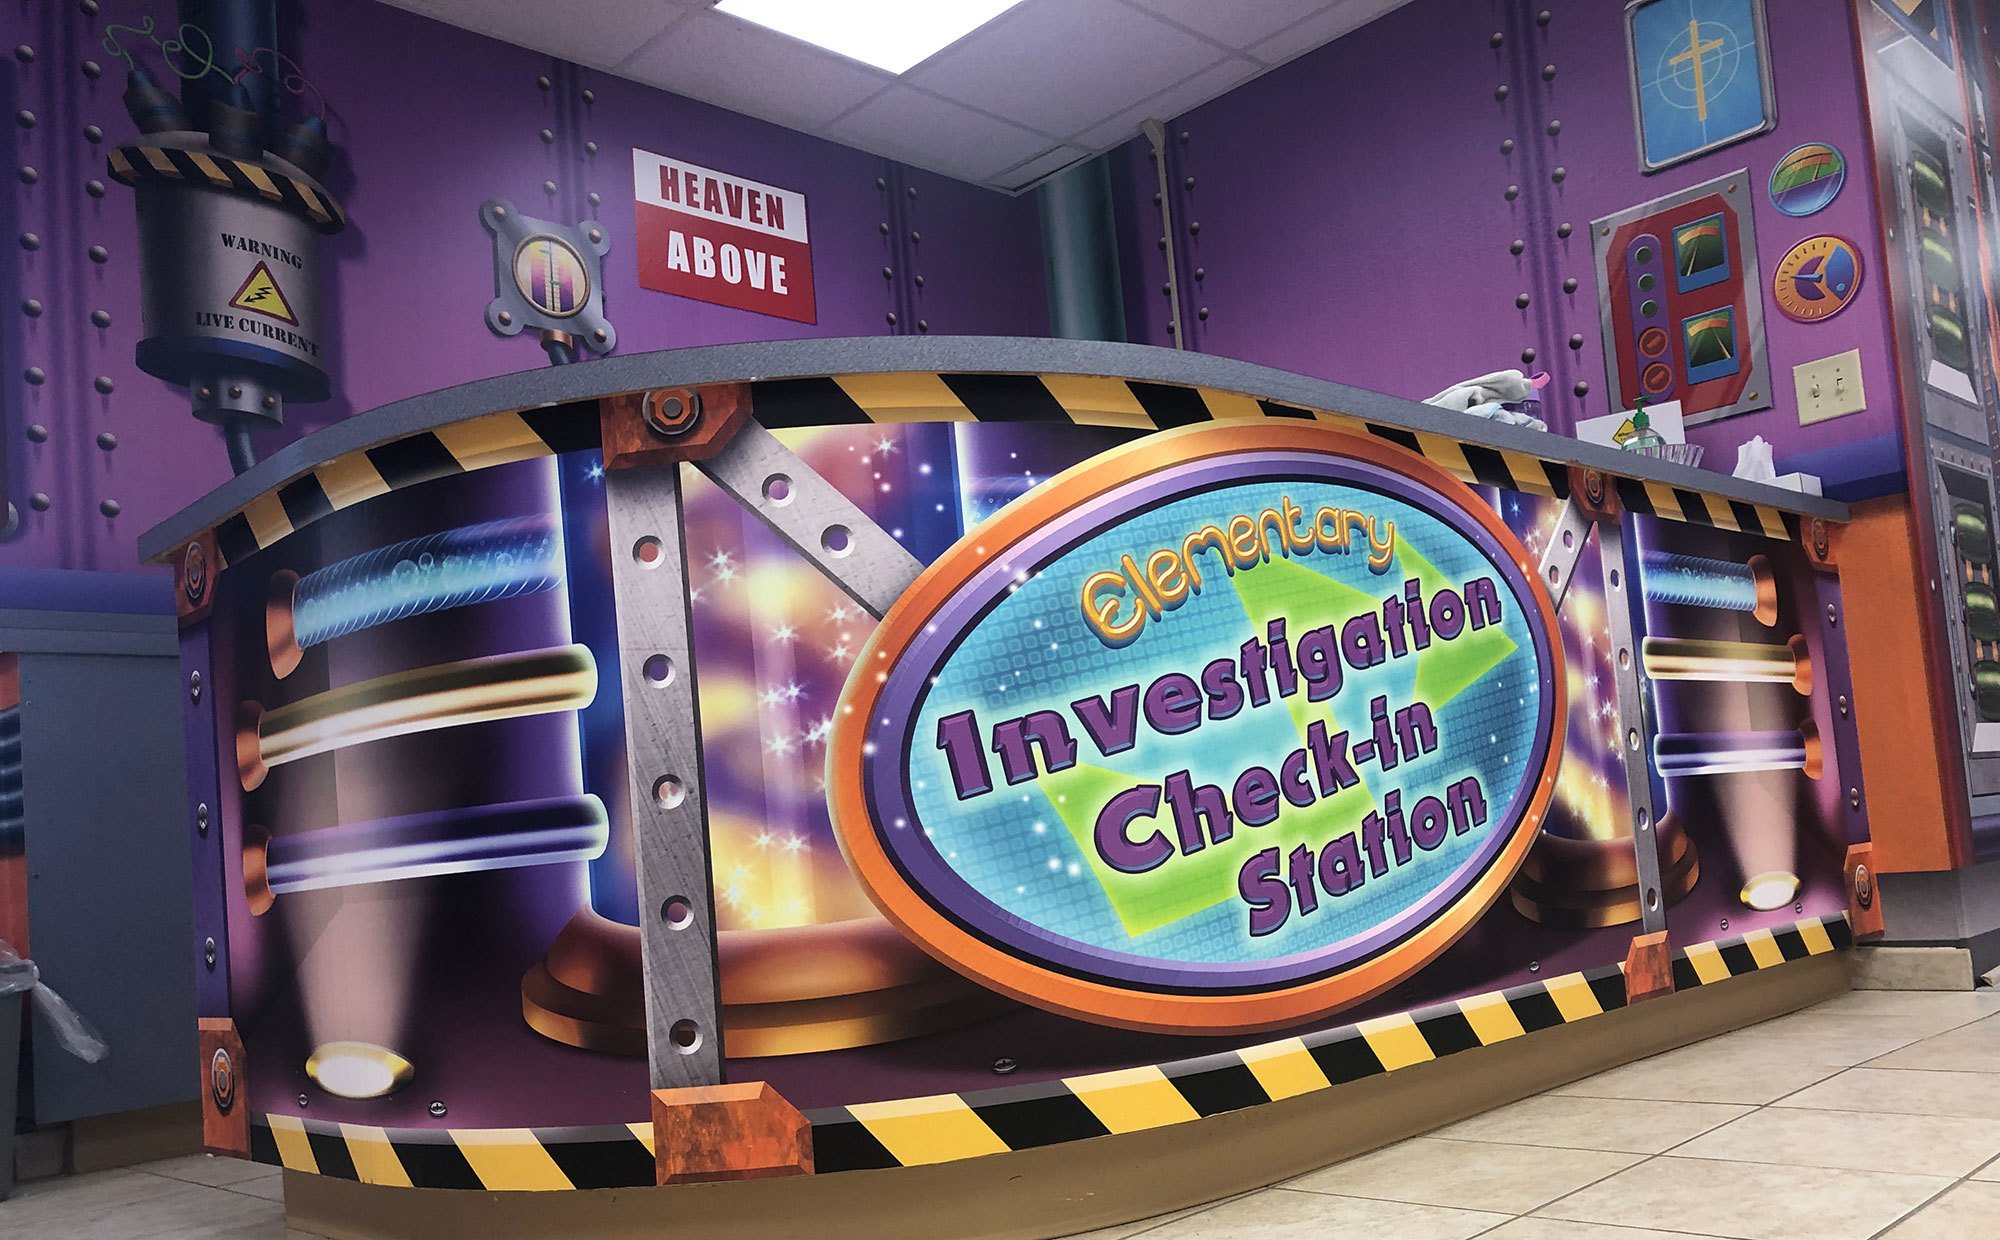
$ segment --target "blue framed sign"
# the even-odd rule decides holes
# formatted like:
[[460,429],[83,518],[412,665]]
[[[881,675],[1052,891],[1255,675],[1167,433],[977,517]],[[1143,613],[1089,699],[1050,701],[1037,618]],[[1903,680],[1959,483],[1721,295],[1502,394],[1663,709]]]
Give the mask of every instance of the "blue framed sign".
[[1631,0],[1625,13],[1632,94],[1641,170],[1650,174],[1770,130],[1775,123],[1775,106],[1768,55],[1768,39],[1762,0]]

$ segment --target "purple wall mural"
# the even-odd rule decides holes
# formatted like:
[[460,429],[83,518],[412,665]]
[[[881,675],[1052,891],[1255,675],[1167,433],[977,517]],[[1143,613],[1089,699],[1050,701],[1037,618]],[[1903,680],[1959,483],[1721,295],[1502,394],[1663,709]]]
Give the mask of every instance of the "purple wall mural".
[[[1545,409],[1554,430],[1610,411],[1589,231],[1593,219],[1745,167],[1752,190],[1774,402],[1770,408],[1692,430],[1714,469],[1731,470],[1737,444],[1758,434],[1775,444],[1780,466],[1824,474],[1830,488],[1901,472],[1886,290],[1880,274],[1877,213],[1862,170],[1870,158],[1852,31],[1846,17],[1813,0],[1766,0],[1777,122],[1771,131],[1649,176],[1639,172],[1621,3],[1420,0],[1167,124],[1173,223],[1189,346],[1421,400],[1461,378],[1512,366],[1552,373]],[[1132,339],[1171,344],[1154,170],[1144,141],[1119,151],[1128,312]],[[1860,298],[1835,319],[1813,326],[1788,320],[1769,304],[1769,273],[1791,245],[1819,232],[1842,235],[1862,248],[1865,273]],[[1853,163],[1844,193],[1809,220],[1781,215],[1764,190],[1772,166],[1805,142],[1832,143]],[[1858,347],[1871,403],[1862,414],[1800,427],[1791,367]]]
[[[325,367],[334,376],[332,400],[287,406],[284,429],[258,436],[260,453],[349,415],[416,393],[547,364],[531,333],[508,340],[491,334],[481,316],[494,294],[491,241],[478,216],[482,201],[504,197],[525,213],[569,224],[595,217],[608,231],[604,302],[622,353],[758,339],[928,332],[1046,334],[1035,201],[996,194],[372,3],[283,6],[279,43],[311,86],[287,108],[321,91],[336,157],[326,182],[350,223],[321,242]],[[137,133],[121,101],[128,65],[105,46],[106,32],[171,93],[180,86],[144,24],[170,39],[176,22],[173,0],[0,0],[9,178],[0,196],[0,276],[11,294],[0,312],[0,401],[19,535],[0,545],[0,565],[132,570],[137,534],[227,478],[229,468],[217,434],[189,417],[187,392],[138,371],[139,243],[132,190],[106,175],[107,153]],[[805,194],[809,207],[817,292],[817,323],[800,323],[640,289],[635,256],[631,151],[635,146]]]

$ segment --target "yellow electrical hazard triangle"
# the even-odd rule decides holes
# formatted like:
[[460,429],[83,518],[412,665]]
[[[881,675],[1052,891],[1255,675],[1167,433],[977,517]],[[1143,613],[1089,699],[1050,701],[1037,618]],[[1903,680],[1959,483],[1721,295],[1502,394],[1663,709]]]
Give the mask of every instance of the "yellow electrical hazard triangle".
[[265,262],[259,261],[229,302],[230,307],[266,315],[295,327],[298,321]]
[[1615,444],[1622,445],[1636,433],[1637,429],[1632,418],[1628,417],[1613,433],[1612,437]]

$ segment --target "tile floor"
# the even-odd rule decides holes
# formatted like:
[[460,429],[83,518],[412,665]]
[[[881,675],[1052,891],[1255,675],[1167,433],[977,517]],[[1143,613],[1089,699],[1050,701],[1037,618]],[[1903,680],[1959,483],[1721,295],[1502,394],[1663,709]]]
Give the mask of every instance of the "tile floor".
[[[1205,1207],[1093,1232],[1077,1240],[1301,1240],[1351,1236],[1379,1240],[1661,1240],[1701,1236],[1762,1240],[1950,1240],[2000,1236],[2000,991],[1974,993],[1857,991],[1793,1015],[1614,1070],[1279,1185]],[[0,1208],[0,1237],[61,1237],[65,1240],[305,1240],[283,1225],[280,1178],[270,1167],[200,1156],[24,1186]]]

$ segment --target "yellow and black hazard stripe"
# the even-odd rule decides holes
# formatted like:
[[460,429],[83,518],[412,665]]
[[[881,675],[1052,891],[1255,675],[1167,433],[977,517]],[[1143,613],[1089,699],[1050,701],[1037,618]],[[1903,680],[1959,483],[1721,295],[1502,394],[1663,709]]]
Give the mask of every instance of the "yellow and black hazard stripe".
[[566,1128],[395,1130],[272,1114],[251,1122],[251,1158],[290,1170],[395,1187],[446,1188],[518,1191],[553,1191],[648,1185],[656,1183],[651,1124]]
[[[1626,1005],[1623,965],[1611,965],[1201,1058],[971,1092],[809,1110],[816,1174],[930,1164],[1168,1126],[1323,1090],[1603,1014]],[[638,1186],[655,1183],[652,1124],[574,1128],[394,1130],[268,1114],[252,1123],[251,1157],[297,1171],[391,1186],[526,1191]],[[1845,915],[1811,918],[1676,952],[1672,966],[1676,990],[1686,990],[1851,946]]]
[[355,452],[323,464],[261,496],[216,526],[217,548],[225,565],[237,562],[330,514],[382,494],[448,476],[532,458],[599,448],[600,430],[596,400],[511,412],[503,412],[451,424]]
[[200,185],[285,206],[315,224],[324,233],[339,232],[346,224],[344,213],[334,198],[319,186],[299,178],[210,151],[132,144],[114,148],[107,159],[109,176],[129,186],[151,179]]
[[1799,517],[1770,507],[1650,481],[1619,479],[1616,485],[1621,502],[1628,510],[1695,524],[1709,526],[1777,539],[1796,539],[1799,534]]
[[[1241,419],[1282,418],[1309,420],[1386,440],[1424,457],[1469,484],[1566,499],[1569,466],[1521,453],[1338,413],[1292,406],[1227,390],[1083,375],[901,372],[751,382],[753,417],[772,430],[844,425],[920,422],[1041,422],[1142,431]],[[502,412],[444,426],[337,458],[267,494],[216,526],[217,544],[225,563],[234,562],[349,504],[436,478],[548,454],[597,449],[601,442],[597,399],[526,410]],[[1774,538],[1795,534],[1796,519],[1771,508],[1647,482],[1619,479],[1619,494],[1631,511]]]
[[[1568,975],[1201,1059],[983,1091],[811,1111],[816,1172],[925,1164],[1166,1126],[1338,1086],[1566,1023],[1587,1019],[1626,1005],[1622,964]],[[1675,953],[1675,988],[1687,989],[1849,946],[1852,940],[1844,916],[1802,921]]]

